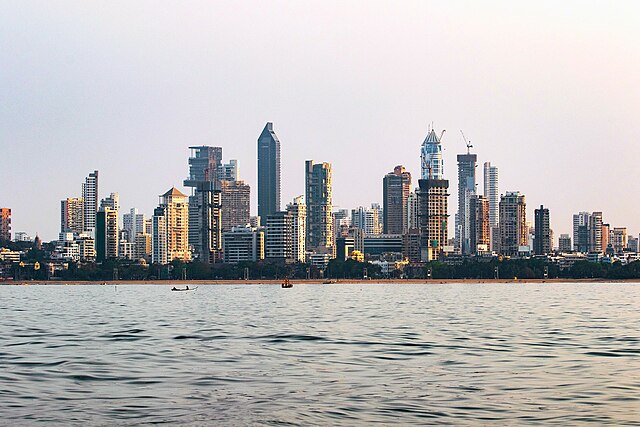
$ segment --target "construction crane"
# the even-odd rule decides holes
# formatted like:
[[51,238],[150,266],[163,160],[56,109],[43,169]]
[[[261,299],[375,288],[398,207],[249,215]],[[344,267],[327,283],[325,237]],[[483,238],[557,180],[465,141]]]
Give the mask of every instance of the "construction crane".
[[462,130],[460,130],[461,133],[464,141],[466,145],[467,149],[467,154],[470,154],[470,148],[474,147],[473,146],[470,141],[467,140]]

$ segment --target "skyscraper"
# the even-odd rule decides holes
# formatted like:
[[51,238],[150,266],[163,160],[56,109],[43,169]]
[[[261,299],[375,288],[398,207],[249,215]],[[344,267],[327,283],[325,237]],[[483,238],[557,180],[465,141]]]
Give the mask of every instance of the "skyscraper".
[[603,253],[606,248],[603,248],[602,243],[602,227],[603,225],[602,212],[594,212],[590,215],[589,220],[588,234],[589,238],[589,252]]
[[526,209],[525,196],[517,192],[508,192],[502,196],[499,205],[499,219],[500,241],[500,253],[507,256],[518,256],[520,247],[528,245],[528,229],[526,219]]
[[305,182],[307,209],[307,236],[306,241],[308,249],[321,253],[333,254],[333,243],[332,198],[332,171],[330,163],[322,163],[314,164],[312,160],[307,160],[305,164]]
[[199,182],[193,195],[189,199],[189,204],[190,220],[194,217],[195,224],[189,223],[189,243],[193,248],[194,254],[201,262],[208,263],[214,263],[220,261],[222,257],[222,194],[221,190],[215,190],[213,182]]
[[407,201],[407,230],[416,230],[419,228],[418,219],[418,197],[417,193],[419,189],[415,189],[409,193]]
[[468,153],[457,156],[458,166],[458,207],[456,229],[456,242],[464,255],[468,255],[474,253],[476,249],[471,243],[472,238],[471,233],[471,223],[470,200],[476,193],[476,179],[475,172],[477,159],[477,155]]
[[399,165],[395,167],[393,172],[388,173],[383,179],[383,234],[403,234],[408,228],[408,200],[411,189],[411,174],[405,170],[404,166]]
[[187,196],[182,193],[174,187],[160,197],[159,207],[154,211],[153,228],[153,262],[157,262],[162,264],[170,262],[175,259],[186,261],[191,260],[191,254],[189,250],[189,211],[187,201]]
[[551,238],[549,209],[545,208],[541,205],[539,209],[535,209],[534,213],[535,217],[535,227],[534,250],[535,255],[546,255],[551,253],[553,248]]
[[136,243],[136,236],[140,233],[145,233],[145,215],[138,212],[138,208],[131,208],[129,213],[123,214],[123,230],[126,231],[127,236],[127,240],[131,243]]
[[304,200],[304,196],[299,196],[294,198],[293,202],[287,205],[287,211],[292,216],[293,222],[293,239],[292,243],[293,247],[292,251],[294,262],[305,262],[306,258],[306,219],[307,215],[306,210],[306,205]]
[[61,223],[60,232],[64,233],[71,232],[77,235],[81,234],[84,230],[83,219],[83,212],[84,204],[82,198],[68,198],[61,201]]
[[422,145],[421,152],[421,173],[422,179],[434,179],[438,180],[443,179],[443,164],[441,140],[444,130],[439,137],[436,135],[435,130],[431,128]]
[[[351,224],[352,226],[361,230],[367,235],[378,235],[382,233],[383,229],[380,222],[380,212],[378,204],[372,204],[370,209],[361,206],[356,209],[353,209],[351,215]],[[398,235],[402,233],[394,233]]]
[[222,232],[230,231],[234,226],[245,225],[250,222],[250,187],[242,181],[232,181],[224,180],[220,182],[222,210]]
[[85,181],[82,185],[83,213],[83,219],[84,231],[86,231],[93,235],[95,231],[96,223],[96,215],[98,208],[98,172],[97,170],[85,177]]
[[0,240],[11,241],[11,208],[0,208]]
[[491,249],[494,250],[498,247],[499,236],[497,235],[499,219],[499,203],[500,199],[499,194],[499,180],[498,167],[492,166],[490,162],[484,162],[484,196],[488,198],[489,202],[489,218],[491,230]]
[[101,206],[100,210],[96,213],[95,242],[96,260],[101,261],[118,258],[119,254],[119,217],[118,210],[107,205]]
[[196,188],[199,182],[214,182],[214,189],[217,189],[218,174],[221,167],[222,157],[222,148],[209,146],[190,146],[191,154],[188,161],[189,165],[189,177],[182,183],[186,187]]
[[293,216],[287,211],[278,211],[266,217],[265,246],[265,258],[274,261],[289,263],[293,261]]
[[591,213],[587,212],[582,212],[573,215],[573,245],[574,251],[581,252],[589,252],[589,235],[588,231]]
[[258,145],[258,215],[264,218],[271,214],[280,210],[280,193],[281,189],[280,180],[280,142],[273,130],[273,124],[269,121],[265,126],[257,141]]
[[240,174],[238,160],[230,160],[228,164],[222,164],[219,168],[217,174],[219,181],[240,181]]
[[573,249],[570,235],[568,234],[561,234],[559,238],[559,252],[564,253],[571,252]]
[[491,231],[489,215],[489,199],[485,196],[476,195],[471,197],[469,202],[470,220],[470,254],[475,254],[483,252],[489,252],[490,248],[490,233]]

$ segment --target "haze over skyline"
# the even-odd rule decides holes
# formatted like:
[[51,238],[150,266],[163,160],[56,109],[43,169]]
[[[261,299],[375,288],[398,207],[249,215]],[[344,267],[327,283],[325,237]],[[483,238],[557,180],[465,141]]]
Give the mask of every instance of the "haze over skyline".
[[[134,206],[150,216],[159,196],[173,185],[183,190],[182,181],[188,174],[189,145],[223,146],[224,160],[239,159],[241,176],[252,187],[252,215],[257,214],[256,141],[266,122],[271,121],[282,145],[282,206],[304,191],[304,160],[332,162],[335,206],[349,209],[382,201],[382,177],[402,163],[411,173],[416,187],[420,172],[420,148],[432,121],[437,131],[448,130],[443,139],[445,177],[454,189],[457,182],[456,154],[467,152],[459,129],[471,140],[478,158],[477,179],[482,193],[482,163],[489,161],[500,168],[500,193],[519,190],[526,195],[529,222],[540,203],[549,208],[555,237],[571,231],[571,215],[579,211],[603,211],[605,222],[640,232],[637,168],[640,100],[637,78],[640,73],[640,4],[632,1],[606,2],[593,1],[516,3],[510,2],[103,2],[0,2],[0,99],[0,168],[4,182],[0,188],[0,206],[13,208],[13,231],[37,232],[45,241],[58,238],[61,199],[80,196],[81,183],[92,170],[100,170],[100,198],[119,191],[123,212]],[[452,225],[457,196],[451,191],[449,212]]]

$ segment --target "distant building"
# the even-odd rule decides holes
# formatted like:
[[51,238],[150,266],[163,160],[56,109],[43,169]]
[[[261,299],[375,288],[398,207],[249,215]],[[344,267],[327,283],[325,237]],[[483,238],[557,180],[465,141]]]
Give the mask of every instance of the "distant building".
[[102,199],[100,203],[100,207],[101,209],[108,208],[113,209],[111,210],[119,211],[120,207],[119,198],[119,193],[115,192],[117,193],[110,193],[109,197]]
[[98,202],[99,198],[98,187],[98,172],[97,170],[85,177],[85,181],[82,185],[83,215],[83,221],[84,229],[93,235],[96,225],[96,214],[98,210]]
[[410,192],[407,199],[407,230],[416,230],[419,228],[418,213],[418,206],[419,206],[417,193],[419,189],[414,189],[416,190]]
[[228,164],[222,164],[218,169],[217,175],[219,181],[240,181],[240,173],[238,160],[230,160]]
[[627,247],[627,231],[626,227],[615,227],[611,232],[611,237],[610,241],[613,248],[615,254],[622,254]]
[[402,235],[392,234],[394,235],[379,234],[381,235],[375,235],[365,236],[364,241],[364,253],[365,257],[378,256],[385,254],[403,254],[403,239]]
[[82,198],[68,198],[61,201],[61,221],[60,232],[71,232],[77,235],[81,234],[84,230],[84,225],[83,221],[84,215],[84,202]]
[[96,214],[95,241],[96,261],[100,262],[105,260],[118,258],[119,254],[119,227],[118,210],[112,208],[108,206],[103,206]]
[[[194,195],[189,198],[190,203],[189,206],[189,242],[193,250],[194,254],[201,262],[208,263],[213,263],[221,261],[222,257],[222,234],[223,230],[222,226],[223,222],[222,193],[220,190],[215,190],[212,182],[199,182],[195,188]],[[190,219],[194,220],[193,224]]]
[[14,237],[14,241],[19,242],[31,242],[33,239],[25,232],[15,232]]
[[475,174],[477,159],[477,155],[468,153],[457,155],[458,167],[458,209],[456,219],[456,242],[463,255],[469,255],[475,253],[475,249],[472,244],[471,227],[471,216],[470,206],[471,198],[476,195],[476,178]]
[[212,182],[214,185],[214,189],[218,189],[218,176],[222,161],[222,147],[202,146],[190,146],[191,154],[188,161],[189,165],[189,177],[183,183],[184,187],[189,187],[195,189],[200,182]]
[[134,248],[136,260],[143,259],[147,261],[151,260],[152,252],[152,235],[145,233],[137,233],[135,240],[135,248]]
[[129,212],[123,215],[123,224],[122,229],[126,232],[127,240],[131,243],[135,243],[137,235],[141,233],[145,233],[145,215],[138,212],[138,209],[132,207]]
[[258,215],[264,218],[269,215],[280,210],[281,175],[280,162],[280,142],[273,129],[273,124],[269,121],[265,126],[257,141],[258,147]]
[[[601,235],[602,245],[601,243],[602,251],[604,252],[608,249],[609,249],[611,241],[612,235],[613,230],[611,230],[610,224],[604,224],[603,222],[601,229]],[[613,247],[611,247],[611,251],[613,251]]]
[[378,204],[372,204],[370,208],[361,207],[352,210],[351,221],[351,225],[362,230],[367,235],[375,235],[382,234],[383,227],[380,218],[380,209]]
[[589,235],[588,231],[589,223],[590,213],[586,212],[582,212],[573,215],[573,247],[574,251],[584,253],[589,251]]
[[526,217],[526,209],[525,196],[517,192],[508,192],[502,196],[499,205],[499,209],[500,217],[499,221],[500,237],[500,254],[508,256],[518,256],[520,252],[520,247],[528,246],[528,231]]
[[500,199],[499,192],[499,175],[497,166],[492,166],[490,162],[484,162],[484,196],[488,198],[489,202],[489,218],[491,230],[491,250],[496,250],[499,245],[499,203]]
[[603,223],[602,218],[602,212],[593,212],[589,219],[589,252],[603,253],[605,248],[603,248],[602,243],[602,227]]
[[306,205],[304,200],[304,196],[297,196],[291,203],[287,205],[287,212],[292,216],[293,224],[293,230],[292,234],[293,238],[292,243],[292,253],[294,261],[299,262],[306,262],[306,220],[307,216],[306,209]]
[[559,238],[559,252],[563,253],[572,252],[573,247],[572,244],[571,238],[569,234],[561,234]]
[[535,219],[534,253],[537,255],[546,255],[551,253],[553,248],[552,245],[552,239],[550,227],[550,222],[549,209],[545,208],[541,205],[539,209],[535,209],[534,213]]
[[408,228],[408,199],[411,192],[411,175],[404,167],[400,165],[395,167],[393,172],[388,173],[383,179],[383,234],[403,234]]
[[274,261],[289,263],[293,262],[293,239],[294,235],[293,216],[286,210],[281,212],[276,212],[267,216],[266,222],[265,241],[265,258],[269,260]]
[[306,240],[307,250],[311,250],[316,252],[329,253],[333,258],[333,238],[332,201],[332,171],[330,163],[322,163],[314,164],[312,160],[308,160],[305,164],[305,180],[307,212],[307,233]]
[[402,243],[403,247],[402,251],[403,257],[411,262],[421,262],[420,238],[420,234],[418,229],[410,229],[402,235]]
[[422,145],[421,150],[421,176],[423,180],[432,179],[439,180],[443,179],[444,166],[443,163],[441,141],[442,133],[440,137],[437,136],[434,129],[430,128],[429,132]]
[[11,240],[11,208],[0,208],[0,240],[9,241]]
[[442,179],[421,179],[419,182],[419,190],[418,194],[419,204],[418,216],[421,239],[421,261],[427,262],[439,259],[444,249],[448,242],[448,194],[449,181]]
[[490,206],[489,199],[485,196],[476,195],[471,197],[469,201],[470,225],[470,246],[471,254],[485,253],[490,252],[490,238],[491,234],[490,219]]
[[182,193],[174,187],[160,197],[159,207],[154,210],[153,227],[153,254],[152,258],[154,263],[166,264],[176,259],[184,261],[191,261],[191,253],[189,249],[189,211],[187,201],[187,196]]
[[630,235],[629,234],[627,241],[627,247],[628,251],[633,253],[637,253],[639,248],[638,243],[639,239]]
[[264,231],[249,226],[241,226],[237,227],[233,227],[231,231],[223,233],[223,244],[224,262],[232,264],[248,261],[255,262],[264,259]]
[[220,182],[221,187],[222,217],[222,232],[229,231],[235,226],[244,225],[250,222],[250,186],[241,181],[231,181],[225,180]]

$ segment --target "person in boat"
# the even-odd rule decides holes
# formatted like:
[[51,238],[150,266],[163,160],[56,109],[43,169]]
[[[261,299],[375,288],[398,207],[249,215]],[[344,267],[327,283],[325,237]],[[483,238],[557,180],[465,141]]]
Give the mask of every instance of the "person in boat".
[[189,290],[189,286],[187,284],[186,289],[187,290]]
[[172,289],[172,291],[176,291],[178,289],[174,286]]

